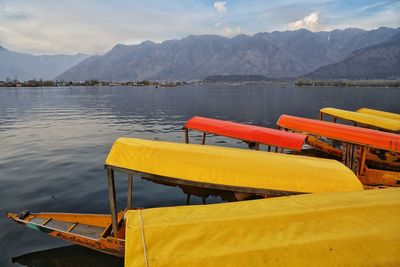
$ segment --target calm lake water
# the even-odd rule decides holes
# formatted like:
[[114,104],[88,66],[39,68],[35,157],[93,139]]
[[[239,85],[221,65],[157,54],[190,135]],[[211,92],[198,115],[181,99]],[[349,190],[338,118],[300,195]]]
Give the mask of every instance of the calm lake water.
[[[27,209],[33,212],[44,211],[98,213],[108,213],[107,188],[104,161],[114,140],[120,136],[183,142],[182,126],[186,120],[195,115],[217,118],[270,127],[274,127],[279,116],[284,113],[293,115],[317,118],[319,109],[328,106],[354,110],[362,106],[400,113],[400,90],[389,88],[315,88],[283,86],[193,86],[170,88],[134,87],[79,87],[57,88],[0,88],[0,214],[0,266],[123,266],[123,261],[114,257],[69,244],[16,224],[2,216],[7,211],[19,211]],[[134,177],[134,207],[148,207],[185,205],[186,197],[178,188],[162,186]],[[125,204],[126,178],[120,180],[117,174],[117,200],[120,208]],[[208,143],[246,148],[241,142],[213,137],[206,139]],[[201,199],[194,197],[191,203],[200,205]],[[219,202],[219,198],[208,198],[207,203]],[[193,133],[193,137],[200,141],[200,135]]]

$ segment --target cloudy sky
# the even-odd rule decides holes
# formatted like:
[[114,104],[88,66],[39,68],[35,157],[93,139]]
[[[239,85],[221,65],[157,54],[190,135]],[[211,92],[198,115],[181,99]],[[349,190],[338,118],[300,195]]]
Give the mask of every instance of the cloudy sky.
[[339,29],[353,27],[372,29],[382,26],[400,28],[400,0],[337,0],[313,0],[305,1],[283,0],[242,0],[211,1],[191,0],[112,0],[68,0],[63,1],[45,0],[0,0],[0,45],[15,51],[39,54],[54,54],[58,53],[71,54],[79,53],[102,54],[118,43],[129,44],[136,44],[146,40],[160,42],[164,40],[182,38],[190,34],[216,34],[230,37],[241,33],[251,35],[256,33],[306,28],[312,31]]

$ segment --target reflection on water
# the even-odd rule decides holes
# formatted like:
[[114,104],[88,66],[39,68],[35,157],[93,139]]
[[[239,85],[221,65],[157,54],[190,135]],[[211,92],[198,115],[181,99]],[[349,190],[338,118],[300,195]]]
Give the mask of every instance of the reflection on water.
[[[0,88],[0,212],[28,210],[33,211],[92,213],[108,213],[106,178],[104,171],[104,161],[113,141],[120,136],[183,142],[182,124],[191,117],[197,115],[271,127],[275,127],[275,123],[281,113],[317,118],[319,108],[327,106],[349,109],[368,107],[400,113],[400,91],[396,88],[311,88],[247,86],[193,86],[170,88],[133,87],[27,88]],[[13,266],[11,258],[30,252],[68,245],[69,244],[35,231],[27,229],[0,216],[0,266]],[[135,176],[133,202],[136,207],[149,207],[185,205],[187,199],[180,188],[159,185]],[[126,177],[117,174],[116,179],[118,207],[123,208],[126,200]],[[206,139],[208,144],[247,148],[245,143],[214,136]],[[103,263],[103,256],[92,256],[91,265],[97,266]],[[191,132],[191,142],[201,142],[201,133]],[[191,204],[202,204],[202,198],[191,197]],[[221,202],[220,198],[210,196],[206,203]],[[56,258],[62,255],[55,251],[52,257]]]
[[110,267],[118,267],[123,266],[124,262],[123,259],[107,255],[106,254],[75,245],[71,246],[68,246],[34,252],[12,258],[12,263],[17,263],[23,266],[32,267],[48,267],[55,266],[59,267],[61,266],[66,267],[87,266]]

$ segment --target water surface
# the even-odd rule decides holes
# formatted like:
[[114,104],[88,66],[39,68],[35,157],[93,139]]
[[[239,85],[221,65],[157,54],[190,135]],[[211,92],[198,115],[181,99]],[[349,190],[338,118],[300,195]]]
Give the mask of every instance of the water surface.
[[[277,86],[193,86],[169,88],[137,87],[77,87],[55,88],[0,88],[0,212],[28,210],[33,211],[99,213],[108,213],[106,178],[104,168],[104,161],[114,140],[120,136],[183,142],[182,126],[186,120],[195,115],[236,121],[275,128],[276,121],[282,113],[313,118],[318,118],[318,109],[328,106],[353,110],[363,107],[373,108],[400,113],[400,90],[395,88],[332,88]],[[0,221],[0,266],[122,266],[123,262],[117,258],[69,244],[16,224],[1,216]],[[161,186],[135,177],[134,184],[134,205],[138,207],[148,207],[184,205],[187,197],[177,188]],[[120,208],[125,204],[126,179],[117,175],[117,200]],[[225,146],[246,147],[242,142],[214,137],[206,139],[208,143]],[[200,204],[202,199],[192,198],[193,204]],[[219,198],[210,198],[207,203],[219,202]],[[192,133],[192,137],[200,141],[200,135]]]

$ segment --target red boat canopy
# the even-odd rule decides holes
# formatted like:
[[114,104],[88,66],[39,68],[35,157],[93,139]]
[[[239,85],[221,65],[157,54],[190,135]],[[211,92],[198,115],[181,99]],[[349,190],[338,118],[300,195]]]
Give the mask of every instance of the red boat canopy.
[[400,152],[400,135],[398,134],[390,133],[369,129],[334,123],[286,115],[282,115],[278,120],[277,125],[283,128],[326,137],[328,138],[356,144],[365,145],[375,148],[383,149],[398,152]]
[[295,150],[301,150],[307,136],[302,134],[285,132],[280,130],[231,122],[232,121],[226,121],[196,116],[188,120],[183,128],[197,130],[203,132],[239,139],[244,141],[255,142],[257,143]]

